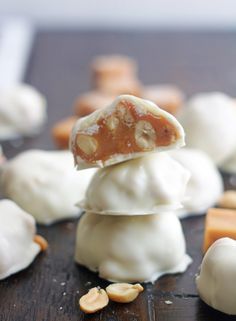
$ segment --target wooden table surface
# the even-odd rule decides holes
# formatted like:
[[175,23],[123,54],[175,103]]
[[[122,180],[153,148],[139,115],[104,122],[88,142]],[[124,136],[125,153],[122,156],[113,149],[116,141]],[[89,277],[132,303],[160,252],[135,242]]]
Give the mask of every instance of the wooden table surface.
[[[94,55],[116,53],[127,54],[137,59],[140,67],[139,77],[146,84],[169,82],[177,84],[189,95],[201,91],[221,90],[236,97],[236,33],[222,32],[211,33],[187,32],[161,32],[149,31],[141,32],[67,31],[38,32],[26,76],[26,81],[35,86],[47,96],[49,107],[48,111],[49,119],[44,131],[38,137],[3,144],[7,156],[11,157],[24,150],[34,148],[51,149],[55,148],[51,139],[50,130],[52,124],[71,113],[73,100],[79,93],[90,89],[89,63]],[[236,317],[229,317],[210,308],[199,299],[194,282],[194,277],[200,264],[204,217],[200,216],[186,219],[182,221],[187,243],[187,249],[194,262],[184,274],[165,276],[153,284],[145,284],[145,290],[135,302],[123,305],[113,303],[99,313],[87,317],[78,309],[78,299],[90,288],[97,285],[104,286],[108,284],[84,268],[76,265],[73,261],[76,221],[59,223],[50,227],[38,227],[39,233],[46,237],[50,245],[48,251],[39,255],[32,265],[27,269],[5,280],[0,282],[0,321],[76,321],[80,320],[101,321],[172,321],[211,321],[236,320]],[[173,301],[173,305],[166,305],[165,300]],[[229,177],[225,177],[226,183],[229,187]],[[235,176],[231,182],[235,183]]]

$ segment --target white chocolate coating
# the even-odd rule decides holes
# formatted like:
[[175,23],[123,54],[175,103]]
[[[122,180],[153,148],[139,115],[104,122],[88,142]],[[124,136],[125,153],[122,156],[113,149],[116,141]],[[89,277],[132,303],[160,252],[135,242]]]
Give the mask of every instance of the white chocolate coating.
[[165,210],[176,209],[181,207],[181,202],[185,194],[185,190],[189,177],[189,172],[173,159],[166,153],[153,153],[142,157],[98,170],[88,187],[85,199],[80,205],[87,211],[108,215],[138,215],[153,214]]
[[[179,123],[174,116],[161,109],[152,102],[147,100],[142,99],[131,95],[121,95],[114,100],[111,105],[105,108],[98,110],[87,116],[79,119],[75,124],[72,131],[70,139],[70,146],[73,153],[76,143],[76,136],[78,131],[84,131],[86,135],[93,134],[98,128],[96,124],[98,120],[102,117],[106,117],[114,112],[116,108],[123,100],[128,101],[134,105],[138,113],[143,114],[150,113],[154,115],[163,117],[174,126],[179,137],[176,141],[167,146],[162,146],[154,148],[152,152],[155,151],[160,151],[167,150],[175,148],[179,148],[185,145],[184,139],[185,135],[182,127]],[[148,154],[150,151],[148,152],[137,152],[126,154],[117,154],[113,155],[108,159],[104,162],[100,161],[91,164],[86,162],[78,155],[74,155],[75,159],[75,163],[78,165],[78,169],[81,169],[91,167],[104,167],[108,166],[128,160],[140,157]]]
[[181,114],[179,115],[179,119],[185,130],[186,136],[186,146],[190,148],[196,148],[204,151],[211,157],[215,164],[220,165],[228,158],[229,158],[236,148],[236,110],[235,103],[231,98],[224,94],[219,92],[214,92],[212,93],[207,93],[199,94],[191,98],[183,109]]
[[13,202],[9,200],[0,200],[0,280],[5,278],[28,267],[40,251],[40,246],[36,243],[33,240],[36,231],[35,222],[34,218],[30,215],[25,212],[20,208]]
[[0,139],[4,140],[14,138],[20,136],[30,136],[38,133],[45,122],[46,118],[46,100],[36,89],[28,85],[22,84],[9,88],[0,90]]
[[20,154],[16,157],[2,165],[1,169],[0,184],[3,194],[7,197],[13,200],[21,207],[29,213],[34,216],[37,222],[43,224],[50,224],[63,219],[79,216],[79,210],[75,203],[84,198],[84,194],[92,176],[96,170],[92,169],[78,172],[74,167],[73,162],[73,157],[69,151],[51,151],[31,150]]
[[203,301],[215,309],[230,315],[236,315],[236,241],[229,238],[221,238],[216,241],[207,251],[203,259],[199,276],[197,276],[196,281],[197,288],[200,296]]
[[186,190],[185,197],[183,201],[183,207],[177,211],[179,217],[186,217],[190,215],[203,214],[208,208],[214,206],[223,192],[224,187],[222,178],[217,168],[211,159],[207,154],[202,151],[196,149],[182,148],[184,149],[175,150],[168,152],[170,156],[180,163],[180,164],[191,173],[190,178],[187,184]]
[[176,215],[171,213],[166,213],[153,215],[137,216],[103,216],[91,213],[85,213],[80,220],[78,226],[77,233],[75,257],[76,262],[85,266],[93,271],[98,271],[100,277],[115,282],[139,282],[154,281],[161,276],[165,274],[184,272],[191,261],[190,257],[185,253],[185,242],[180,222]]

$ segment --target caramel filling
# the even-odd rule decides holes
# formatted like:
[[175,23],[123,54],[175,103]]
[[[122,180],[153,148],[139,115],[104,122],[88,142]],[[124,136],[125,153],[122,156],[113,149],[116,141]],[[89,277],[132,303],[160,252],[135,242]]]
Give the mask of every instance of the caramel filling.
[[[98,129],[95,133],[87,134],[82,131],[78,131],[74,147],[74,153],[87,162],[92,163],[99,161],[105,161],[115,154],[126,154],[140,152],[150,151],[157,147],[161,147],[170,145],[178,139],[178,134],[174,126],[162,116],[156,116],[150,113],[143,114],[138,112],[132,103],[124,101],[119,104],[114,112],[110,115],[99,119],[97,123]],[[88,143],[86,146],[86,140]]]

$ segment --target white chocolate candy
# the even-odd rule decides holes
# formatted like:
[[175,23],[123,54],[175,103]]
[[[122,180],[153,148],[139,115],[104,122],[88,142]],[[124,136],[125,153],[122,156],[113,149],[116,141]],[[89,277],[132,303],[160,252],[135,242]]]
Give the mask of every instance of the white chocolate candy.
[[186,146],[190,148],[195,148],[203,150],[211,157],[215,164],[220,165],[228,158],[232,155],[236,148],[236,111],[235,102],[231,98],[224,94],[219,92],[215,92],[211,93],[207,93],[199,94],[193,97],[189,101],[183,109],[181,114],[179,115],[179,119],[185,130],[186,136]]
[[[104,167],[143,156],[150,152],[167,150],[184,146],[184,132],[182,127],[172,115],[159,108],[153,103],[149,101],[129,95],[121,95],[116,98],[110,106],[96,111],[88,116],[79,119],[74,126],[70,139],[70,144],[78,169],[90,167]],[[106,158],[103,159],[105,146],[109,146],[107,151]],[[153,124],[150,123],[146,117],[151,117]],[[104,135],[107,135],[107,140],[104,144]]]
[[11,88],[5,88],[0,90],[0,139],[4,140],[14,138],[20,136],[29,136],[37,134],[41,130],[42,126],[45,122],[46,118],[46,101],[44,97],[33,87],[28,85],[22,84],[23,85],[18,85]]
[[154,214],[160,211],[180,208],[182,200],[185,194],[185,190],[189,177],[189,172],[173,159],[166,153],[153,153],[143,157],[98,170],[91,181],[86,193],[85,200],[79,204],[84,210],[107,215],[137,215]]
[[0,200],[0,280],[1,280],[15,273],[24,269],[30,265],[40,251],[41,250],[39,245],[33,241],[36,231],[35,222],[34,218],[28,214],[20,208],[13,202],[9,200]]
[[182,165],[186,169],[191,173],[190,178],[187,184],[186,190],[185,197],[183,201],[183,207],[177,211],[179,217],[186,217],[190,215],[199,214],[203,214],[210,207],[217,203],[219,198],[223,192],[223,181],[221,176],[217,168],[213,162],[207,154],[202,151],[196,149],[182,148],[184,149],[174,150],[167,153]]
[[161,276],[165,274],[184,272],[191,261],[190,257],[185,253],[185,241],[180,222],[176,215],[171,213],[167,213],[141,216],[103,216],[91,213],[85,213],[80,220],[78,224],[75,257],[76,262],[85,266],[93,271],[97,271],[102,278],[115,282],[139,282],[154,281]]
[[20,154],[16,157],[1,166],[0,185],[2,191],[5,196],[15,201],[21,207],[29,213],[34,216],[37,222],[43,224],[50,224],[56,221],[72,217],[79,216],[79,210],[75,203],[84,198],[84,194],[92,176],[96,170],[92,169],[78,172],[74,167],[73,162],[73,157],[69,151],[51,151],[31,150]]
[[196,283],[199,294],[202,300],[207,304],[215,309],[230,315],[236,315],[236,241],[229,238],[221,238],[216,241],[207,251],[203,259],[199,276],[196,279]]

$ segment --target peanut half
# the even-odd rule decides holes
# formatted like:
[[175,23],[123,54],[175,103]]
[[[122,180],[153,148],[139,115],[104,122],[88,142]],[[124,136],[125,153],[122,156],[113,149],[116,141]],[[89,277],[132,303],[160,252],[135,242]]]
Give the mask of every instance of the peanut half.
[[109,130],[114,131],[116,130],[119,124],[119,120],[118,118],[114,116],[111,116],[106,119],[106,124]]
[[81,297],[79,301],[80,309],[84,312],[88,314],[94,313],[102,309],[106,306],[108,305],[109,299],[107,294],[106,291],[98,287],[93,287],[95,288],[90,289],[88,293]]
[[148,122],[143,120],[141,120],[136,124],[135,131],[135,137],[136,143],[139,147],[145,151],[146,150],[152,150],[155,146],[156,134],[154,129],[151,124],[151,123]]
[[229,190],[224,192],[218,202],[218,205],[221,207],[225,208],[236,209],[236,191],[232,190]]
[[77,144],[78,146],[85,154],[90,155],[91,155],[96,152],[98,145],[97,140],[91,136],[81,135],[77,137]]
[[119,117],[124,123],[126,125],[129,127],[131,127],[134,122],[134,119],[129,110],[128,110],[123,106],[121,106],[118,109],[117,108]]
[[48,247],[48,243],[46,239],[41,236],[36,234],[34,237],[34,242],[38,244],[40,246],[41,250],[42,251],[46,251]]
[[141,292],[145,289],[138,283],[138,284],[120,283],[110,284],[106,289],[106,291],[110,300],[121,303],[128,303],[133,301],[136,299],[140,292]]

